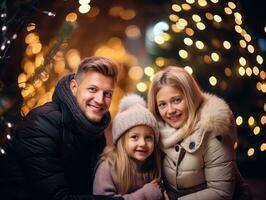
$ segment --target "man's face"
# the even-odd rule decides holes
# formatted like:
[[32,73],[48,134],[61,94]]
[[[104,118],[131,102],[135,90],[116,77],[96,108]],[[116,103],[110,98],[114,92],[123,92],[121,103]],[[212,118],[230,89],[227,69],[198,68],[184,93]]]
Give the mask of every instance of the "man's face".
[[90,71],[83,75],[80,83],[78,84],[76,80],[71,80],[70,86],[71,90],[77,101],[77,103],[82,112],[90,121],[95,122],[100,122],[105,113],[107,112],[110,106],[113,92],[115,84],[114,80],[111,77],[105,76],[102,74],[94,71]]

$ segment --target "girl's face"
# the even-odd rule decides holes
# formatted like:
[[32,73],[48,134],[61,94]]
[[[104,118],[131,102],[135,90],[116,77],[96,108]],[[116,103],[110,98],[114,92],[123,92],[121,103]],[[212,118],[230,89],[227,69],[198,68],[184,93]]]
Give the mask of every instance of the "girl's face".
[[154,131],[150,127],[143,125],[138,125],[128,130],[125,136],[125,149],[129,157],[142,164],[153,152],[154,148],[155,140]]
[[156,102],[161,118],[172,127],[175,128],[179,128],[184,125],[188,117],[188,108],[186,103],[184,97],[183,93],[178,89],[174,87],[168,85],[164,85],[158,92],[156,96]]

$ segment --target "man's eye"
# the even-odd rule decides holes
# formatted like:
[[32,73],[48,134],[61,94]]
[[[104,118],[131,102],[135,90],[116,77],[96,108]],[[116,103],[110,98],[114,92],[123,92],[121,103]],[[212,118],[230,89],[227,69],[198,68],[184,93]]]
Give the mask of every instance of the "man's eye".
[[90,88],[88,88],[89,93],[90,92],[94,92],[93,93],[97,91],[97,89],[92,87]]
[[113,94],[112,92],[106,92],[104,93],[105,97],[110,98],[112,98]]

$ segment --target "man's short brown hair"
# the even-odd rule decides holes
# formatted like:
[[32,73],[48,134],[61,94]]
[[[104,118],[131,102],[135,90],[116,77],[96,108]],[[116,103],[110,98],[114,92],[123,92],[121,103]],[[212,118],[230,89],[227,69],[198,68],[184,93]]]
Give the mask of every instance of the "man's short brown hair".
[[87,73],[89,71],[93,71],[98,72],[106,76],[113,78],[114,82],[118,81],[117,80],[118,70],[118,64],[107,58],[96,56],[90,56],[92,57],[87,57],[83,59],[79,65],[75,75],[75,80],[79,83],[82,81],[83,75]]

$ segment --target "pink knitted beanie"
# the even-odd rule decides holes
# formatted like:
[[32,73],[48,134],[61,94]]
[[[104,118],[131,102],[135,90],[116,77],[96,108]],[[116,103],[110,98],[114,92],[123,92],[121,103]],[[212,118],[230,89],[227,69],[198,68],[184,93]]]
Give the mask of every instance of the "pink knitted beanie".
[[113,143],[116,143],[118,139],[123,134],[128,130],[138,125],[146,125],[153,129],[155,134],[156,141],[158,144],[159,136],[159,132],[158,125],[157,121],[151,112],[147,109],[145,100],[143,98],[136,94],[130,94],[128,95],[123,97],[120,102],[119,109],[119,110],[116,116],[113,121],[112,132],[113,139]]

